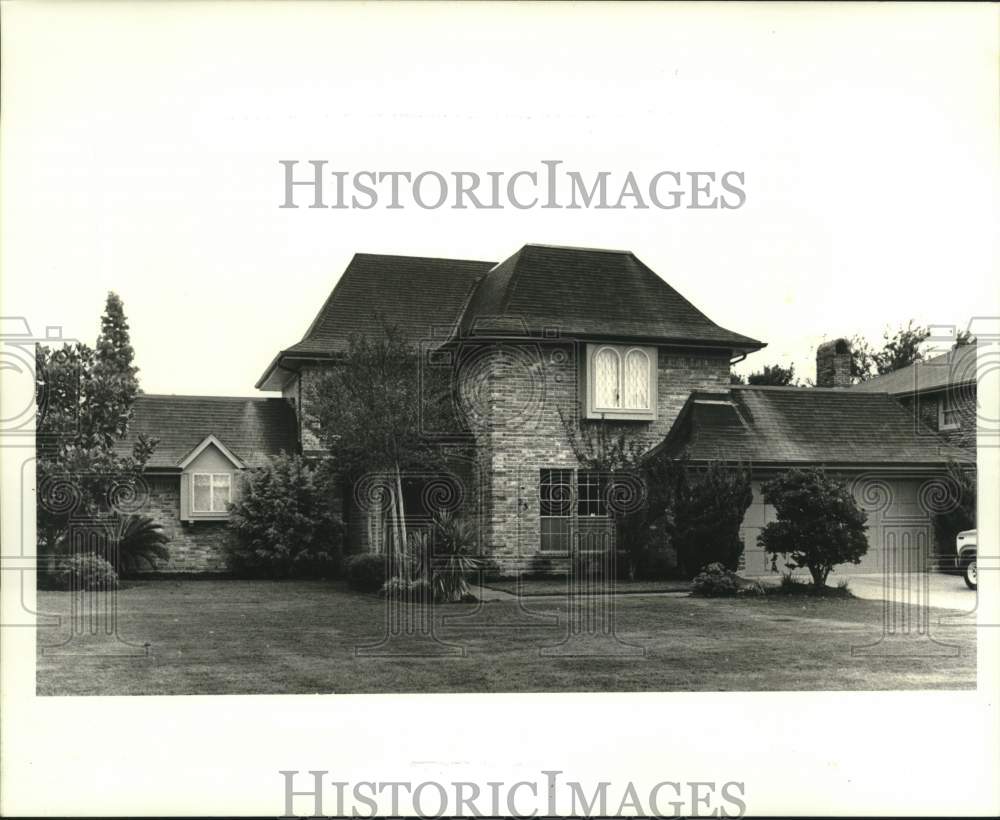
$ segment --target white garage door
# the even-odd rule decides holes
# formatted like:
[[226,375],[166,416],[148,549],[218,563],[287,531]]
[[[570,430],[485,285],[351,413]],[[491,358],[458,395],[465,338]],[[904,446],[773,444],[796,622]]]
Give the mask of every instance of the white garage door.
[[[931,518],[919,501],[920,489],[925,479],[904,479],[892,477],[856,480],[850,479],[855,498],[868,515],[868,532],[869,549],[859,565],[843,564],[839,571],[856,573],[907,572],[926,569],[932,556],[933,530]],[[745,575],[771,575],[771,556],[757,546],[757,537],[763,527],[776,519],[774,508],[763,503],[759,480],[753,480],[754,499],[745,516],[741,532],[745,547]],[[784,572],[783,560],[779,555],[777,565],[779,571]]]

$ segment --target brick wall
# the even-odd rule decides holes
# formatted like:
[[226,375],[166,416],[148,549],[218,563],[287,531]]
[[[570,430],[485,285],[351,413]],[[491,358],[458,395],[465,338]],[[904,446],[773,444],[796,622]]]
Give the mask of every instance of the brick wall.
[[957,396],[960,420],[958,429],[939,429],[939,405],[941,394],[925,394],[914,396],[904,396],[899,399],[900,403],[913,413],[915,419],[917,419],[952,445],[965,449],[975,456],[976,449],[976,436],[977,414],[975,391],[970,391],[968,395],[963,393]]
[[[511,564],[528,564],[539,551],[539,471],[543,468],[578,468],[578,462],[566,432],[563,417],[577,424],[583,400],[580,372],[585,344],[559,343],[504,343],[489,354],[491,367],[476,366],[468,378],[460,377],[463,400],[476,407],[474,433],[483,466],[482,481],[484,536],[489,553]],[[729,361],[726,355],[658,349],[657,420],[650,422],[617,422],[614,427],[627,427],[635,438],[648,447],[663,439],[692,390],[729,385]]]
[[302,368],[298,375],[290,379],[284,386],[282,390],[282,396],[294,405],[296,412],[298,440],[302,451],[307,454],[323,451],[323,446],[318,435],[318,425],[315,417],[310,411],[309,391],[326,369],[323,365],[307,365]]
[[148,476],[147,480],[150,488],[150,494],[147,506],[142,512],[157,520],[163,527],[170,541],[167,547],[170,553],[169,562],[159,562],[158,571],[187,572],[226,571],[223,546],[229,535],[227,523],[223,521],[201,521],[189,523],[180,521],[180,481],[178,476]]

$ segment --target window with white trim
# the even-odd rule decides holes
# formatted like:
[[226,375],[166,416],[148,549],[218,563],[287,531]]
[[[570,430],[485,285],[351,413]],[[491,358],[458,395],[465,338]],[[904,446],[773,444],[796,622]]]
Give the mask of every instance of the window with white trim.
[[609,418],[647,420],[655,419],[656,411],[657,350],[653,347],[605,344],[588,344],[586,365],[587,393],[587,416],[591,418]]
[[948,390],[941,395],[938,402],[938,430],[953,430],[960,428],[960,414],[957,400],[952,391]]
[[191,511],[198,513],[226,513],[232,497],[232,473],[193,473],[192,478],[192,498]]

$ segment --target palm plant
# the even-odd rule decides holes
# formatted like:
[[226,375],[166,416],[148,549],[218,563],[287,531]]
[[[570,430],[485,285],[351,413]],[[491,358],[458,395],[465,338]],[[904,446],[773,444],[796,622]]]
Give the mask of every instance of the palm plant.
[[115,568],[119,573],[126,574],[134,572],[144,567],[155,570],[157,558],[165,561],[170,557],[166,545],[170,540],[160,524],[148,516],[133,514],[119,521],[116,535]]
[[469,576],[480,568],[481,563],[473,554],[475,539],[473,529],[469,522],[458,518],[445,510],[434,514],[433,523],[434,535],[432,569],[432,583],[435,600],[450,602],[459,601],[470,595]]

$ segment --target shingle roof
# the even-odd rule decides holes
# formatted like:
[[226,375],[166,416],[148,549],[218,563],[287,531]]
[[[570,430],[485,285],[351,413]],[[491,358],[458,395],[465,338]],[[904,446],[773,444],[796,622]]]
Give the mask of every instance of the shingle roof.
[[146,469],[175,468],[207,435],[213,435],[250,467],[263,465],[268,457],[283,452],[295,452],[297,444],[295,410],[282,398],[207,397],[196,396],[141,394],[136,400],[133,419],[128,437],[117,445],[120,452],[130,452],[139,434],[160,440]]
[[464,334],[485,335],[509,333],[524,329],[540,336],[545,329],[554,328],[567,337],[609,337],[710,344],[742,351],[758,350],[764,343],[718,326],[630,252],[535,245],[526,245],[490,272],[478,286],[463,315],[461,325]]
[[894,395],[899,395],[937,390],[976,382],[977,348],[975,344],[957,346],[946,354],[922,361],[878,377],[853,385],[852,389],[867,392],[887,392]]
[[653,451],[676,454],[684,450],[695,461],[721,460],[797,465],[893,465],[942,464],[950,460],[969,461],[969,455],[941,439],[888,394],[839,389],[735,386],[721,391],[696,391],[690,396],[665,441]]
[[277,355],[256,385],[262,387],[279,361],[286,356],[328,356],[347,350],[351,334],[380,334],[384,325],[397,326],[405,339],[417,344],[441,327],[450,328],[456,325],[473,288],[496,263],[492,262],[359,253],[354,256],[301,340]]
[[346,350],[351,333],[377,333],[383,323],[397,326],[406,338],[416,342],[427,336],[435,326],[456,324],[475,284],[497,263],[493,262],[368,254],[355,255],[301,341],[288,350],[295,352],[334,352]]
[[764,343],[719,327],[629,252],[527,245],[502,263],[356,253],[301,341],[280,352],[257,383],[257,388],[276,389],[275,368],[286,358],[327,357],[346,350],[350,335],[379,333],[383,324],[395,325],[415,344],[426,338],[448,336],[438,331],[462,328],[462,333],[481,336],[526,332],[536,336],[553,327],[566,337],[608,337],[710,345],[741,351],[759,350]]

